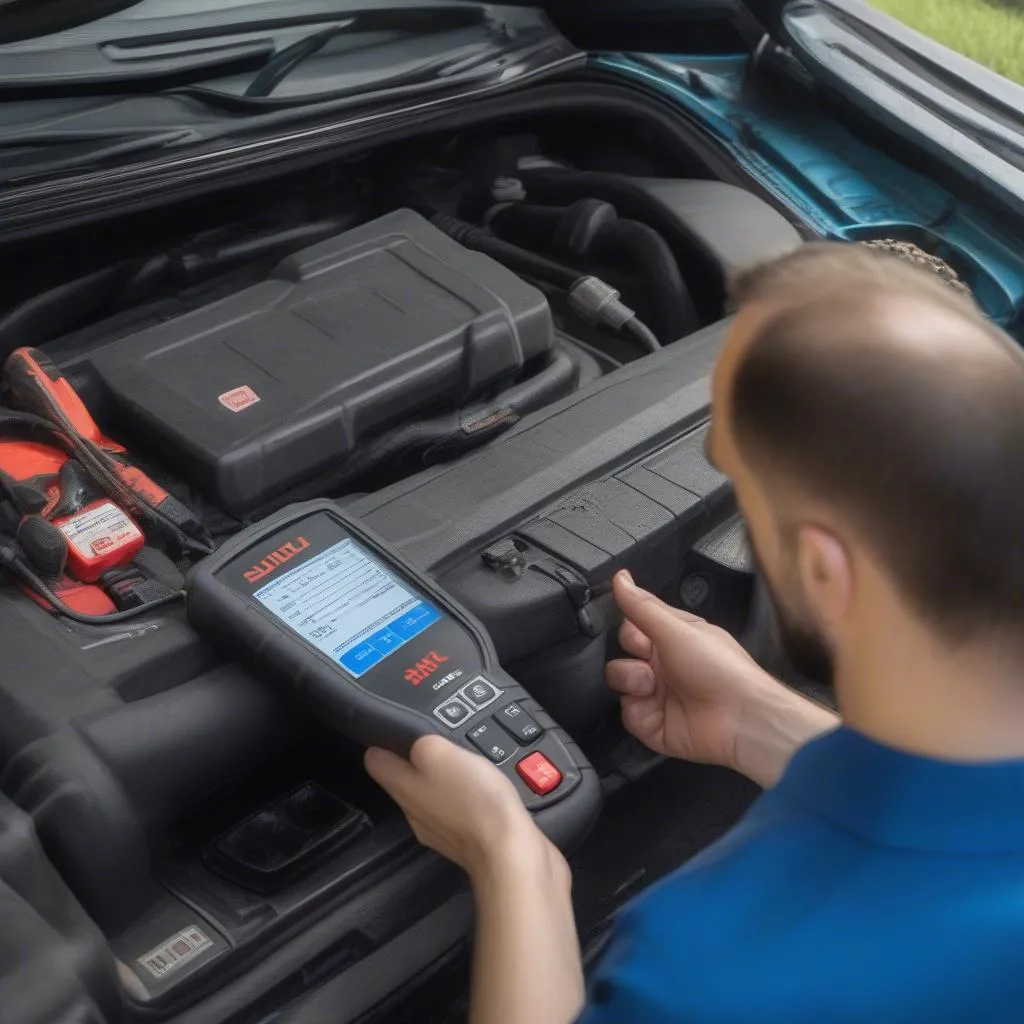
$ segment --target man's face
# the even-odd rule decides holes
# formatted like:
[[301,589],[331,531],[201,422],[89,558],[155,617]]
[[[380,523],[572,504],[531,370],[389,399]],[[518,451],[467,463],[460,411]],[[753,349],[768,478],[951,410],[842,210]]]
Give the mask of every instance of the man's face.
[[712,389],[713,425],[708,444],[708,456],[719,469],[731,478],[738,505],[745,519],[758,571],[774,605],[784,652],[796,671],[819,682],[831,682],[834,668],[834,652],[807,597],[800,573],[797,554],[799,509],[776,481],[761,480],[749,467],[732,434],[729,404],[732,377],[743,351],[770,310],[757,306],[741,311],[727,337],[715,369]]

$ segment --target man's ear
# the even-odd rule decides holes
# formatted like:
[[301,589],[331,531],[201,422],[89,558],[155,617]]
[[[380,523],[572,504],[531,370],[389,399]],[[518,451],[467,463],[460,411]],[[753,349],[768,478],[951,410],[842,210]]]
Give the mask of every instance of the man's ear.
[[819,618],[823,626],[831,632],[839,627],[848,614],[853,602],[854,576],[852,559],[844,542],[835,534],[825,528],[814,526],[804,526],[799,529],[797,540],[797,566],[806,599],[810,607]]

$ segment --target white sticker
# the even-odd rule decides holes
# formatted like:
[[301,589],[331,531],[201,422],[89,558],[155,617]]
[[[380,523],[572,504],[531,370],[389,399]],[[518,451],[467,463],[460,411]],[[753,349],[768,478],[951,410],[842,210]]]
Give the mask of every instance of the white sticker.
[[142,537],[140,530],[124,511],[111,502],[106,501],[73,516],[58,525],[70,543],[84,558],[93,558],[117,549]]
[[197,926],[190,926],[173,936],[164,943],[139,958],[138,962],[155,977],[162,978],[177,970],[213,945],[213,941]]
[[237,413],[259,402],[260,398],[252,388],[247,385],[243,385],[230,390],[218,396],[218,401],[230,411]]

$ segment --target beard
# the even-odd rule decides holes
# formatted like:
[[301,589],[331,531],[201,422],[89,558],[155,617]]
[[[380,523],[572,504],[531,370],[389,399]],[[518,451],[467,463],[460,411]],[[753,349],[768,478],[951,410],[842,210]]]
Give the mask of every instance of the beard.
[[835,665],[833,654],[826,640],[819,631],[797,620],[773,595],[772,599],[778,624],[781,646],[786,657],[799,674],[811,680],[830,686],[832,685]]
[[835,665],[834,654],[823,632],[808,621],[808,616],[797,613],[789,602],[782,598],[778,588],[769,578],[752,542],[751,543],[755,564],[773,609],[783,655],[799,675],[816,682],[831,686],[833,681]]

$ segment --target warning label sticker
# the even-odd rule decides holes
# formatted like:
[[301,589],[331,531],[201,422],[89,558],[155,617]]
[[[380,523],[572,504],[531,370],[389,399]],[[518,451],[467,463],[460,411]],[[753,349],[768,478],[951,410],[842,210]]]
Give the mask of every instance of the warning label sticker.
[[142,535],[139,529],[126,513],[112,502],[107,501],[96,505],[60,523],[59,527],[69,542],[83,557],[93,558],[118,549],[139,539]]
[[138,962],[155,977],[162,978],[177,970],[206,950],[213,946],[213,942],[198,926],[190,926],[173,936],[164,943],[139,958]]
[[239,412],[260,401],[259,395],[250,387],[244,384],[218,396],[218,401],[225,407],[233,412]]

